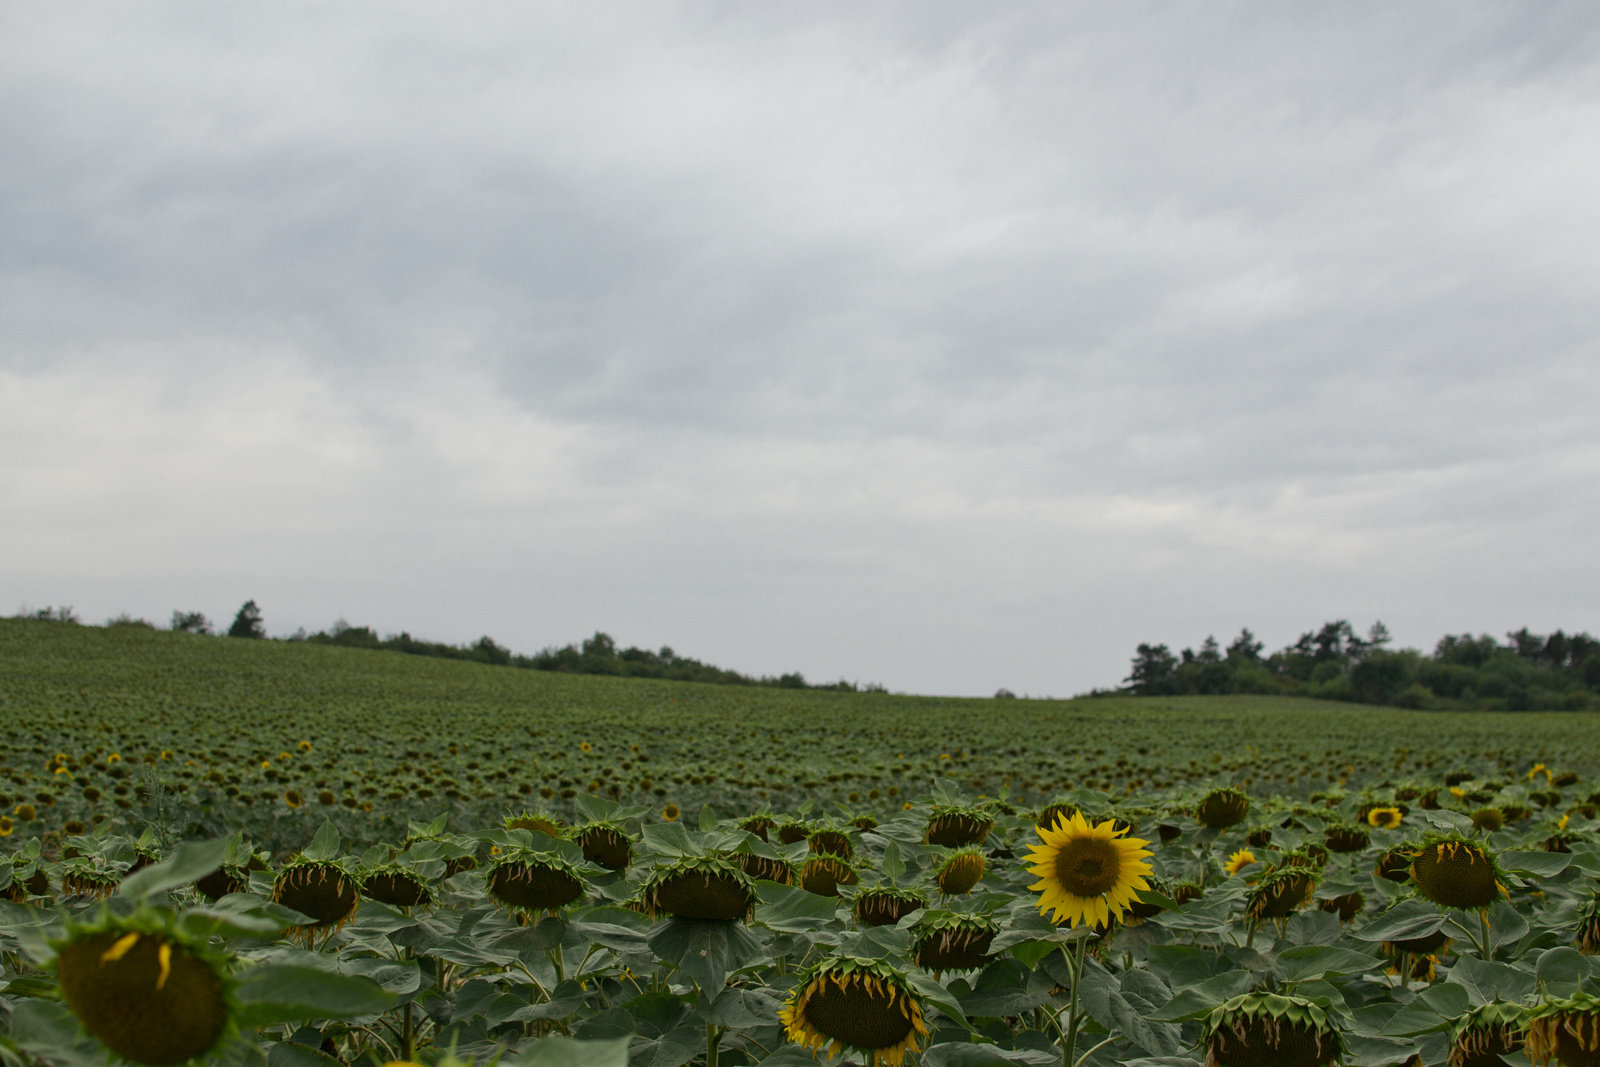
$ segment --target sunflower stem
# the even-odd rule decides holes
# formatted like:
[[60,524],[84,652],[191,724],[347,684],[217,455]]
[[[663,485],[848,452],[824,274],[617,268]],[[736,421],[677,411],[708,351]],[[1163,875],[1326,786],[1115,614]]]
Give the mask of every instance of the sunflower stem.
[[708,1022],[706,1028],[707,1041],[706,1062],[706,1067],[717,1067],[718,1059],[720,1032],[719,1028]]
[[1095,1052],[1106,1045],[1116,1040],[1116,1035],[1110,1035],[1090,1049],[1077,1059],[1075,1063],[1075,1067],[1079,1067]]
[[1088,937],[1080,937],[1072,952],[1064,954],[1069,962],[1069,970],[1072,983],[1069,1000],[1067,1025],[1062,1037],[1062,1067],[1075,1067],[1074,1056],[1079,1025],[1079,1015],[1083,964]]

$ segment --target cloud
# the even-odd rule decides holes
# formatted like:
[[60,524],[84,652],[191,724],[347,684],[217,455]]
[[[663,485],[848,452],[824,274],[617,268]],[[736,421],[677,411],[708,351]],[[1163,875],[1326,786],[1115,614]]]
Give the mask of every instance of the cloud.
[[1597,18],[1577,9],[1513,10],[1482,4],[1304,10],[915,6],[752,9],[705,4],[568,11],[476,6],[171,6],[11,11],[0,39],[0,135],[10,147],[0,178],[0,498],[10,515],[0,549],[30,564],[0,584],[0,596],[112,612],[262,601],[276,629],[349,619],[461,641],[486,630],[522,649],[600,629],[751,670],[871,679],[918,691],[1062,693],[1115,681],[1136,640],[1188,643],[1248,624],[1280,644],[1329,617],[1382,618],[1413,644],[1462,628],[1598,627],[1586,541],[1595,519],[1598,282]]

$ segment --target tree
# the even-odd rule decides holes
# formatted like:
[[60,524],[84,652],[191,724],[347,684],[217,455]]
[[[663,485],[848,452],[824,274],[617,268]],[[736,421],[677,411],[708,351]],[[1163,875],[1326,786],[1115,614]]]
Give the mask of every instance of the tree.
[[1134,692],[1143,695],[1158,695],[1172,693],[1179,661],[1166,645],[1151,645],[1142,643],[1138,646],[1131,667],[1130,674],[1124,681],[1130,683]]
[[1242,661],[1254,663],[1259,661],[1264,644],[1256,639],[1250,628],[1243,628],[1238,636],[1231,642],[1226,651],[1226,657],[1230,660]]
[[201,612],[183,612],[174,610],[171,621],[171,630],[176,631],[204,634],[210,634],[212,630],[211,624],[207,617]]
[[252,598],[246,601],[239,610],[228,632],[229,637],[253,639],[262,639],[267,636],[263,625],[261,611]]

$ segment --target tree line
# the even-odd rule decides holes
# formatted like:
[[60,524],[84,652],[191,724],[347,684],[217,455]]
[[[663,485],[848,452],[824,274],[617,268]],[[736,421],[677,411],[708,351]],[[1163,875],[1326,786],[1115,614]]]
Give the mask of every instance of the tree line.
[[1600,641],[1586,633],[1537,635],[1525,627],[1507,634],[1503,643],[1489,635],[1445,635],[1429,654],[1415,649],[1390,649],[1391,637],[1383,623],[1376,621],[1363,637],[1345,619],[1305,633],[1287,647],[1269,654],[1248,628],[1224,648],[1211,636],[1196,650],[1187,647],[1175,655],[1166,644],[1138,644],[1124,688],[1096,694],[1154,695],[1255,693],[1303,696],[1360,703],[1443,710],[1581,710],[1600,707]]
[[[636,647],[618,648],[613,637],[601,631],[579,643],[547,648],[530,655],[516,653],[486,635],[469,644],[459,645],[417,639],[406,632],[382,636],[367,626],[353,626],[341,620],[327,630],[310,633],[301,630],[283,640],[469,661],[534,670],[719,684],[855,692],[886,692],[886,688],[873,682],[863,686],[853,682],[810,683],[797,671],[774,676],[752,676],[679,655],[668,645],[654,651]],[[261,612],[254,599],[244,603],[225,633],[229,638],[268,639]],[[174,611],[171,629],[206,634],[216,632],[204,613]],[[113,624],[133,621],[119,618]]]

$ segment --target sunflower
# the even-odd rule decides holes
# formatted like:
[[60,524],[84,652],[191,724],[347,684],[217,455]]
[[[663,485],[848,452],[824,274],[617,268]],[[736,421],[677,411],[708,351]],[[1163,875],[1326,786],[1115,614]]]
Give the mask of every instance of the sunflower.
[[213,902],[231,893],[243,893],[249,891],[249,874],[244,868],[232,865],[224,865],[197,880],[193,886],[207,899]]
[[496,858],[486,876],[486,889],[491,899],[505,907],[521,920],[536,912],[554,912],[584,897],[584,882],[559,855],[519,849],[509,849]]
[[432,887],[412,870],[396,864],[383,864],[364,872],[361,889],[364,896],[390,906],[406,908],[432,904],[435,897]]
[[1342,923],[1349,923],[1364,908],[1364,895],[1358,891],[1323,899],[1319,902],[1322,912],[1337,913]]
[[846,1049],[864,1053],[872,1067],[882,1064],[900,1067],[907,1053],[918,1053],[929,1035],[919,997],[904,976],[882,961],[866,961],[848,957],[823,961],[806,970],[778,1016],[789,1040],[815,1051],[826,1047],[830,1061]]
[[1035,829],[1044,843],[1030,846],[1030,872],[1041,877],[1029,890],[1042,892],[1038,905],[1041,911],[1053,910],[1053,921],[1060,924],[1064,918],[1070,927],[1083,923],[1098,927],[1123,917],[1139,891],[1151,888],[1145,878],[1153,870],[1143,858],[1150,855],[1143,840],[1123,838],[1110,819],[1091,826],[1079,812],[1067,819],[1059,820],[1053,829]]
[[1237,875],[1245,868],[1258,862],[1257,857],[1248,849],[1241,849],[1231,854],[1224,865],[1224,871],[1230,877]]
[[522,829],[534,833],[542,833],[553,838],[561,837],[565,825],[558,817],[543,810],[533,812],[526,811],[517,815],[507,815],[502,822],[506,830]]
[[1233,998],[1212,1010],[1202,1025],[1202,1042],[1206,1048],[1205,1067],[1319,1067],[1336,1061],[1342,1049],[1339,1034],[1321,1007],[1304,998],[1264,993],[1248,993]]
[[758,837],[765,842],[769,841],[769,831],[777,827],[777,821],[769,815],[762,814],[749,817],[741,823],[741,829]]
[[794,881],[794,872],[792,867],[783,859],[742,852],[734,854],[734,860],[749,878],[758,881],[764,880],[777,882],[784,885],[792,885]]
[[303,797],[298,791],[291,789],[284,792],[283,798],[286,805],[292,809],[297,809],[301,807],[303,802]]
[[642,891],[648,914],[653,917],[663,912],[685,919],[724,921],[747,920],[752,917],[758,899],[754,884],[737,864],[728,859],[709,857],[681,860],[668,866],[658,867]]
[[1575,946],[1581,954],[1589,956],[1600,955],[1600,893],[1596,893],[1580,914]]
[[1325,846],[1331,851],[1337,853],[1352,853],[1364,850],[1371,841],[1368,833],[1356,826],[1336,824],[1327,827],[1324,833]]
[[1379,857],[1373,871],[1374,876],[1395,882],[1406,882],[1409,878],[1409,868],[1415,856],[1407,849],[1391,849]]
[[935,880],[940,892],[948,896],[957,896],[971,891],[983,877],[987,868],[987,858],[980,848],[962,848],[950,855],[938,869]]
[[1489,833],[1497,832],[1504,827],[1505,818],[1501,810],[1491,807],[1483,807],[1471,813],[1472,824],[1475,829]]
[[1248,798],[1244,793],[1232,788],[1221,788],[1212,791],[1205,796],[1196,809],[1196,818],[1206,826],[1215,829],[1221,829],[1236,824],[1244,819],[1248,812],[1249,806]]
[[983,966],[990,960],[989,950],[999,929],[991,920],[974,916],[945,911],[929,911],[912,927],[913,947],[913,961],[920,967],[938,976],[946,972],[974,970]]
[[574,832],[572,836],[583,852],[585,859],[598,865],[613,870],[625,870],[631,861],[631,842],[620,826],[608,821],[588,823]]
[[994,819],[981,808],[955,805],[941,805],[933,808],[924,835],[924,843],[951,848],[977,844],[985,839],[994,825]]
[[55,967],[63,1000],[92,1036],[122,1059],[152,1067],[166,1067],[203,1057],[215,1047],[231,1027],[226,979],[227,965],[202,944],[189,941],[158,916],[143,913],[125,918],[106,917],[89,927],[71,927],[68,939],[57,944]]
[[840,885],[856,885],[860,879],[848,860],[820,852],[811,856],[801,868],[798,877],[800,887],[816,895],[833,897],[839,895],[838,889]]
[[1411,879],[1422,896],[1442,906],[1466,910],[1484,908],[1506,893],[1505,881],[1492,856],[1481,847],[1456,835],[1429,838],[1416,851],[1410,868]]
[[1504,1063],[1503,1056],[1521,1049],[1524,1043],[1523,1022],[1525,1011],[1521,1005],[1503,1001],[1493,1001],[1474,1009],[1457,1021],[1449,1031],[1451,1042],[1447,1067],[1492,1067]]
[[1390,972],[1412,981],[1433,982],[1436,965],[1453,944],[1453,940],[1441,930],[1434,933],[1417,938],[1380,942],[1380,952],[1391,961]]
[[673,822],[679,819],[681,815],[681,809],[674,803],[669,803],[663,807],[661,815],[664,820],[669,822]]
[[272,893],[272,900],[307,916],[313,921],[305,925],[291,928],[288,936],[309,943],[319,934],[326,938],[351,918],[360,902],[359,881],[342,863],[325,860],[312,860],[298,857],[285,865],[275,880]]
[[809,851],[813,853],[826,853],[849,859],[853,851],[850,839],[843,831],[830,828],[820,828],[812,832],[807,839]]
[[1571,997],[1548,1001],[1534,1010],[1528,1020],[1526,1032],[1526,1051],[1528,1058],[1543,1067],[1553,1058],[1565,1067],[1597,1067],[1600,1063],[1600,1000],[1580,990]]
[[1265,875],[1250,893],[1245,911],[1252,924],[1258,926],[1265,920],[1283,920],[1312,901],[1317,876],[1313,868],[1298,866],[1285,866],[1272,871]]
[[856,896],[852,915],[858,924],[866,926],[893,926],[910,913],[927,906],[926,900],[915,890],[884,886],[879,886],[864,890]]
[[1398,807],[1374,807],[1367,812],[1366,821],[1370,827],[1388,830],[1398,829],[1402,822],[1402,813]]
[[15,829],[15,825],[9,816],[0,816],[0,837],[6,837],[11,835]]

